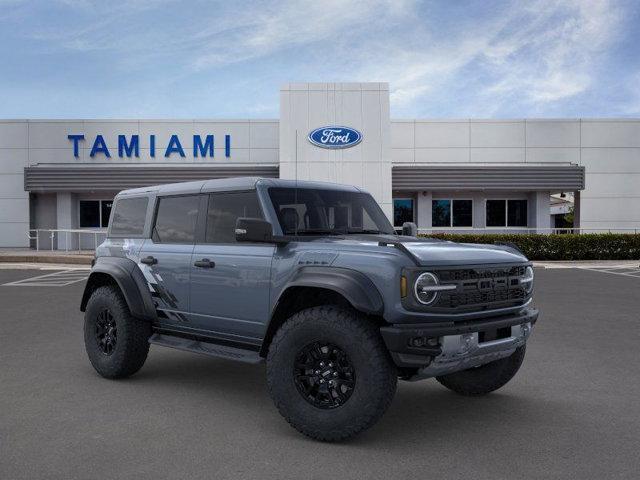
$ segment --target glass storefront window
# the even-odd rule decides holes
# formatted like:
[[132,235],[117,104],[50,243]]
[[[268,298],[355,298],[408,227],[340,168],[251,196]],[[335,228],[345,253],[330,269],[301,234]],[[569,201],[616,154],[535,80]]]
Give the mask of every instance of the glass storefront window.
[[414,222],[414,200],[409,198],[398,198],[393,200],[394,212],[394,227],[401,227],[406,222]]
[[80,228],[107,228],[113,202],[112,200],[79,200],[79,224]]
[[432,200],[432,227],[451,227],[451,204],[450,200]]
[[80,201],[79,203],[80,219],[80,223],[79,221],[80,228],[100,228],[100,201]]
[[473,227],[473,200],[453,200],[452,217],[452,227]]
[[527,200],[508,200],[508,209],[507,207],[508,214],[507,225],[511,227],[527,227],[528,223],[527,206]]
[[108,226],[110,216],[113,203],[111,200],[107,201],[104,200],[100,202],[101,204],[101,227],[103,228],[107,228]]
[[486,200],[486,227],[528,227],[527,200]]
[[452,200],[446,199],[437,199],[432,201],[432,227],[473,227],[473,200],[459,199]]

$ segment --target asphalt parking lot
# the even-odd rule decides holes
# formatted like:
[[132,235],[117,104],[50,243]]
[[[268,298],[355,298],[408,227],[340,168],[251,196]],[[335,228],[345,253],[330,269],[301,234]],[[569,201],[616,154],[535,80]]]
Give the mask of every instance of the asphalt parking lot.
[[[319,444],[300,435],[279,416],[267,393],[264,366],[250,366],[153,346],[146,364],[138,374],[122,382],[101,379],[88,363],[83,346],[81,312],[77,311],[85,281],[77,280],[63,286],[20,284],[0,287],[0,479],[174,479],[181,478],[338,479],[363,478],[583,479],[640,478],[640,277],[598,271],[571,269],[536,269],[536,304],[543,312],[529,344],[524,366],[512,382],[501,390],[483,398],[463,398],[448,391],[434,381],[400,384],[393,405],[379,424],[358,438],[343,444]],[[0,270],[0,285],[51,273],[38,270]]]

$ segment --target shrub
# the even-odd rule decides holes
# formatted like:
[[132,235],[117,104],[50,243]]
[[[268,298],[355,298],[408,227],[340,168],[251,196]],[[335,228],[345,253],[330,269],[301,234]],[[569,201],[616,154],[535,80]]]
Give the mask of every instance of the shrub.
[[596,234],[460,234],[447,234],[440,233],[429,235],[419,235],[464,243],[470,243],[493,244],[497,242],[513,243],[531,260],[631,260],[640,259],[640,234],[614,234],[610,233]]

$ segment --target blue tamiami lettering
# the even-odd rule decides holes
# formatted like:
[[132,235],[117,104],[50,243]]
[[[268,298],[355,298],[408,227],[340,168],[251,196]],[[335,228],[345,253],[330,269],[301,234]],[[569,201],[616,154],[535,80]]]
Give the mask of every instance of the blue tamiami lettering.
[[94,157],[98,153],[104,153],[107,158],[110,158],[111,156],[106,144],[102,135],[97,135],[90,153],[90,157]]
[[131,135],[131,142],[127,145],[127,140],[125,135],[118,135],[118,156],[122,158],[124,153],[127,157],[131,157],[132,153],[134,153],[135,157],[139,157],[139,135]]
[[170,139],[164,155],[166,157],[170,157],[171,153],[179,153],[181,157],[185,157],[185,154],[177,135],[172,135]]
[[150,135],[150,156],[151,158],[155,158],[155,135]]
[[214,135],[207,135],[204,145],[202,144],[202,140],[200,135],[193,135],[193,156],[198,157],[199,152],[202,157],[207,157],[207,151],[210,157],[214,157]]
[[[118,157],[123,158],[140,157],[141,144],[139,135],[136,134],[132,135],[117,135]],[[214,158],[215,154],[215,138],[214,134],[198,135],[193,135],[193,157]],[[107,158],[111,158],[111,153],[102,134],[97,134],[91,144],[90,153],[90,157],[94,157],[102,154]],[[169,157],[173,154],[177,154],[181,157],[186,157],[184,149],[178,135],[172,134],[169,139],[164,153],[164,157]],[[85,142],[85,134],[67,134],[68,140],[72,142],[74,157],[79,158],[80,154],[81,142]],[[149,137],[149,154],[150,158],[156,158],[156,135],[152,133]],[[231,157],[231,135],[225,134],[224,139],[225,158]],[[112,145],[113,150],[116,145]],[[91,142],[91,139],[86,140]]]
[[68,134],[68,139],[73,141],[73,145],[74,157],[78,158],[79,156],[79,148],[78,143],[80,140],[84,140],[84,135],[80,134],[70,134],[69,136]]

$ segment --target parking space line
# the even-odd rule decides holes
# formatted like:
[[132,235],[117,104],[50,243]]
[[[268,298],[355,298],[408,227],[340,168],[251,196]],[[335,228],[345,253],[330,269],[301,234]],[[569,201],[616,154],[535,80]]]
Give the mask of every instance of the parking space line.
[[50,273],[3,284],[2,286],[45,286],[64,287],[84,280],[88,277],[90,269],[67,269]]
[[[631,277],[636,278],[640,278],[640,269],[631,269],[627,266],[628,267],[622,267],[614,268],[610,267],[606,268],[602,268],[576,267],[578,269],[591,271],[621,276]],[[628,270],[633,270],[629,272]]]

